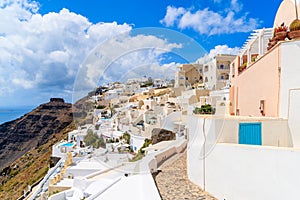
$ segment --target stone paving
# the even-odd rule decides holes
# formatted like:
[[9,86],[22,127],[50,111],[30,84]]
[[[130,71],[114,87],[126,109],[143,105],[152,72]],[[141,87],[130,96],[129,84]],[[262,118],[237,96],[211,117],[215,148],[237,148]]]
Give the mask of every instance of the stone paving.
[[162,170],[158,174],[154,176],[158,189],[163,200],[217,200],[206,192],[204,192],[201,188],[190,181],[187,176],[187,169],[186,160],[187,156],[185,151],[184,153],[176,155],[172,157],[164,163],[159,169]]

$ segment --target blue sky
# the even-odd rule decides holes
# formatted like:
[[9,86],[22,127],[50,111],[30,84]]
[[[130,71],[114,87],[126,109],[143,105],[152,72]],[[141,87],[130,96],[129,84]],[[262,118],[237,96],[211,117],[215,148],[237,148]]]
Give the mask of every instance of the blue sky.
[[[80,67],[94,48],[108,39],[138,28],[151,27],[167,28],[182,33],[198,42],[208,53],[236,53],[253,29],[273,26],[273,21],[281,0],[269,0],[263,1],[229,0],[186,1],[180,0],[153,0],[145,1],[131,0],[127,1],[119,0],[102,1],[98,0],[42,0],[38,1],[20,0],[0,0],[0,107],[22,105],[37,105],[47,101],[52,97],[64,97],[68,102],[72,102],[73,87]],[[158,38],[145,37],[141,42],[132,36],[129,40],[132,46],[140,48],[148,47],[150,41],[159,47],[171,52],[179,48],[180,44],[170,43]],[[161,59],[163,54],[157,51],[146,61],[170,67],[171,63],[158,62],[154,59]],[[174,59],[174,68],[178,62]],[[146,56],[144,52],[138,56]],[[132,53],[130,59],[134,61]]]
[[269,0],[262,2],[258,0],[249,1],[243,0],[209,0],[205,1],[195,0],[188,1],[178,0],[153,0],[149,1],[129,0],[125,1],[119,0],[102,1],[96,0],[40,0],[40,13],[45,14],[49,12],[59,12],[62,8],[66,8],[73,12],[80,14],[88,18],[92,23],[103,22],[111,22],[115,21],[120,24],[125,23],[132,24],[134,28],[147,27],[167,27],[184,33],[192,37],[200,43],[207,49],[211,49],[220,44],[227,44],[231,46],[241,46],[250,33],[248,32],[243,33],[241,30],[234,30],[238,33],[219,33],[212,36],[207,34],[202,34],[190,28],[180,28],[176,25],[172,26],[167,26],[159,22],[166,16],[167,7],[171,6],[175,8],[184,8],[188,10],[193,14],[199,11],[206,9],[213,12],[218,13],[225,17],[227,13],[226,9],[231,9],[233,1],[239,7],[237,11],[234,11],[236,19],[246,16],[246,22],[250,17],[256,20],[258,25],[257,28],[272,27],[274,18],[277,10],[282,0]]

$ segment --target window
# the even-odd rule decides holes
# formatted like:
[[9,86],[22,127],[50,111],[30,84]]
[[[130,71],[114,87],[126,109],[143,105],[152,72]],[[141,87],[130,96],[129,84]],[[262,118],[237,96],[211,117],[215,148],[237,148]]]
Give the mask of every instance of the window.
[[220,69],[224,69],[224,65],[222,63],[220,66]]
[[239,126],[239,144],[258,145],[262,145],[262,132],[261,123],[259,122],[255,122],[253,123],[240,123]]
[[208,65],[205,65],[204,67],[204,71],[207,72],[208,70]]
[[260,108],[260,114],[261,112],[262,116],[265,116],[265,100],[260,100],[260,105],[259,110]]
[[187,76],[186,79],[187,80],[189,80]]

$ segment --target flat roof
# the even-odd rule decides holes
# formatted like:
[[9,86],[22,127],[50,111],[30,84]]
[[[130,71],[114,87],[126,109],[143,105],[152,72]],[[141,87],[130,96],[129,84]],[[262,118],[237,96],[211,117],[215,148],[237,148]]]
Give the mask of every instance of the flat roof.
[[96,198],[94,199],[99,200],[105,200],[120,199],[141,200],[141,199],[146,200],[159,200],[161,199],[158,192],[151,174],[150,173],[148,174],[142,174],[134,175],[126,177],[122,177],[120,181],[113,185]]
[[170,140],[168,141],[162,141],[158,143],[142,149],[146,151],[151,151],[164,149],[172,145],[182,142],[183,141],[177,140]]
[[77,163],[76,163],[73,165],[69,166],[68,170],[69,169],[81,169],[85,170],[84,169],[88,170],[91,169],[95,170],[99,170],[103,169],[103,170],[107,168],[106,166],[102,164],[98,161],[94,160],[96,159],[91,158],[91,159],[82,160]]

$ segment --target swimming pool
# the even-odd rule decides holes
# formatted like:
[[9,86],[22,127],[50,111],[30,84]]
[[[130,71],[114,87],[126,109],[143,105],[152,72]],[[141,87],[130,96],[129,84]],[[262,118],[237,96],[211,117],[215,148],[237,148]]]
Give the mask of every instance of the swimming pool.
[[68,143],[70,142],[59,145],[61,146],[71,147],[75,144],[73,143]]

